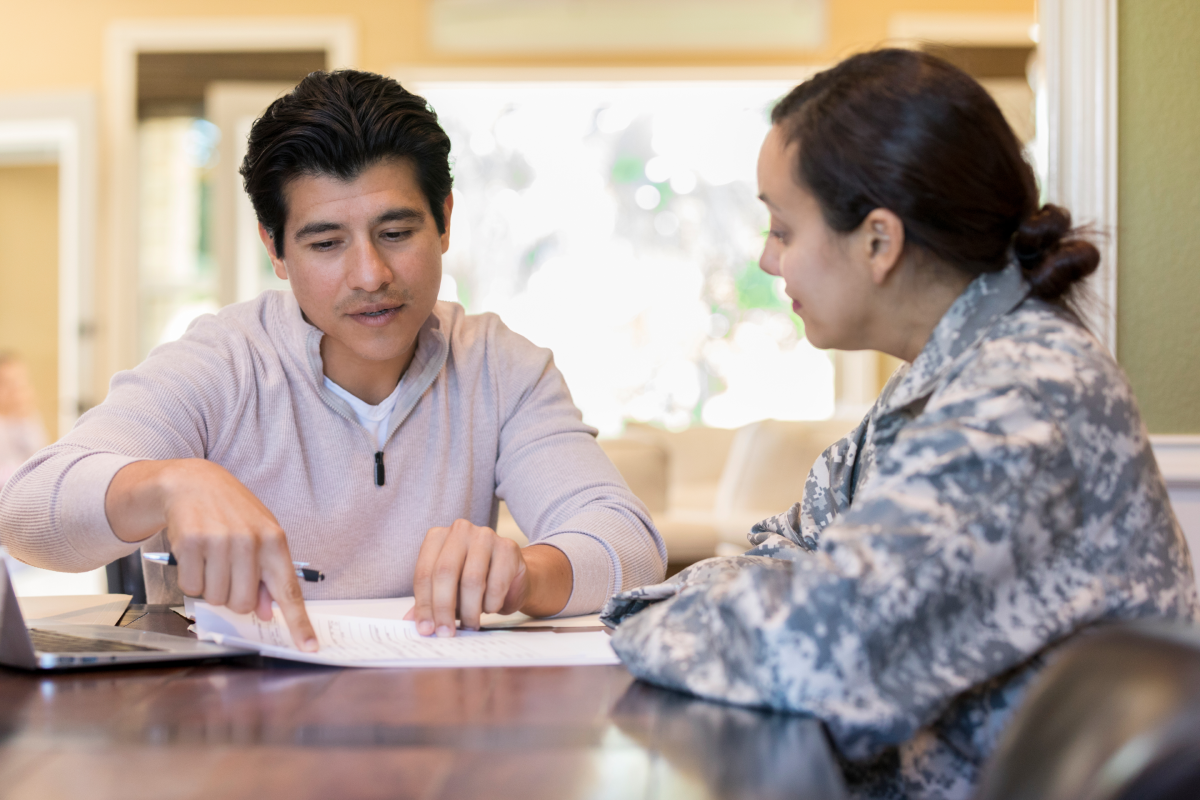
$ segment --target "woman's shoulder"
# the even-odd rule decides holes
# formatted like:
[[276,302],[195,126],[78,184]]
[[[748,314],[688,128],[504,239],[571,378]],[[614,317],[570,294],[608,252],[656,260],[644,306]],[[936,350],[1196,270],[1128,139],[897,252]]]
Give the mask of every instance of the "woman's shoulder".
[[1070,440],[1086,439],[1103,432],[1105,438],[1116,432],[1140,439],[1144,430],[1131,388],[1125,374],[1104,345],[1071,315],[1056,306],[1037,300],[1029,300],[996,322],[979,343],[960,363],[943,388],[943,402],[965,395],[1018,397],[1027,414],[1055,423]]
[[1104,345],[1089,331],[1066,311],[1043,301],[1030,299],[996,322],[962,366],[960,377],[993,385],[1002,383],[1028,386],[1035,394],[1066,392],[1072,395],[1087,388],[1128,391],[1128,383],[1120,367]]

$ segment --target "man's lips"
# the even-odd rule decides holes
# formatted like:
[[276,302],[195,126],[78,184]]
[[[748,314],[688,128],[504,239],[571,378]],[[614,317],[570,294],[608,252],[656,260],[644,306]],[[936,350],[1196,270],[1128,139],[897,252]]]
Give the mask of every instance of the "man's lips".
[[346,314],[352,319],[362,324],[370,326],[380,326],[385,325],[397,316],[403,307],[403,304],[385,303],[377,303],[360,307],[354,311]]
[[380,312],[397,308],[403,305],[403,301],[395,300],[390,301],[386,300],[384,301],[362,305],[357,307],[352,311],[346,312],[351,315],[376,314]]

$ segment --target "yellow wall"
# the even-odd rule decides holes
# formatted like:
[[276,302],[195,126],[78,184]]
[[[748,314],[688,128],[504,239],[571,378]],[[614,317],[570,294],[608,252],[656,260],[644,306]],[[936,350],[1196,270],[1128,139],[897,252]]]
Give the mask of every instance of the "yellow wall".
[[37,396],[38,408],[47,433],[53,437],[57,428],[58,348],[58,233],[57,229],[58,169],[54,165],[20,166],[0,165],[0,351],[13,350],[27,363]]
[[810,50],[640,55],[571,54],[559,56],[473,58],[440,54],[430,48],[425,31],[430,0],[346,0],[332,5],[324,0],[161,0],[41,0],[35,3],[9,3],[5,9],[5,44],[0,49],[0,94],[83,88],[95,91],[101,108],[98,200],[100,207],[96,256],[96,384],[83,392],[97,400],[103,397],[112,371],[133,365],[132,332],[124,330],[134,287],[114,286],[115,274],[133,275],[129,265],[114,269],[111,236],[124,222],[111,216],[110,174],[114,155],[103,134],[110,121],[104,118],[105,30],[113,21],[138,19],[303,17],[338,15],[356,20],[358,31],[358,68],[384,72],[399,64],[421,66],[753,66],[831,63],[848,54],[886,42],[890,18],[900,13],[986,13],[1034,15],[1035,0],[828,0],[828,40],[822,48]]
[[12,3],[5,11],[6,45],[0,49],[0,91],[56,87],[101,87],[104,29],[112,20],[136,18],[307,16],[337,14],[358,20],[360,67],[381,72],[398,63],[441,65],[492,64],[571,65],[718,65],[826,63],[886,41],[889,19],[899,13],[1034,13],[1035,0],[828,0],[828,45],[817,50],[757,51],[742,53],[603,56],[591,54],[522,58],[481,58],[447,57],[432,51],[425,37],[426,12],[431,0],[347,0],[334,4],[319,0],[184,0],[163,3],[158,0],[40,0],[36,3]]

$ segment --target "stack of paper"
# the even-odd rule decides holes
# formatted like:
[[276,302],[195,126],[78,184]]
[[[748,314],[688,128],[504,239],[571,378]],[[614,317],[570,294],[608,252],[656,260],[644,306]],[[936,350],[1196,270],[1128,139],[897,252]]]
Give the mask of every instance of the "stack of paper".
[[[310,613],[333,613],[338,615],[400,620],[404,618],[415,603],[415,598],[410,597],[351,600],[306,600],[306,607]],[[485,613],[481,615],[481,627],[487,630],[517,628],[605,628],[599,614],[578,615],[569,617],[537,618],[517,612],[512,614]],[[184,597],[185,606],[172,607],[172,610],[189,620],[195,621],[194,605],[199,601],[191,597]]]
[[268,656],[325,665],[363,667],[448,667],[600,665],[620,663],[610,645],[608,634],[602,631],[554,632],[495,630],[475,632],[460,631],[452,638],[422,637],[413,622],[395,618],[395,613],[365,617],[361,611],[371,612],[371,601],[331,601],[305,604],[321,649],[316,653],[304,653],[295,648],[278,606],[271,621],[263,621],[253,614],[236,614],[224,608],[197,601],[194,605],[197,633],[201,639],[236,647],[252,648]]

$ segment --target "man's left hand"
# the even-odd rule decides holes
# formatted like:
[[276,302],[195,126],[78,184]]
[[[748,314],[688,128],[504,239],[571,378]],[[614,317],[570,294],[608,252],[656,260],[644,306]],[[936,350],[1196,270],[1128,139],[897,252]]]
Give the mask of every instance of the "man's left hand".
[[465,629],[479,629],[481,613],[510,613],[521,611],[532,616],[548,616],[562,610],[569,598],[572,586],[572,569],[569,561],[561,551],[550,545],[533,545],[522,549],[513,541],[499,536],[492,529],[475,525],[461,518],[450,526],[429,529],[421,548],[414,575],[415,606],[406,617],[415,620],[421,635],[454,636],[457,618]]

